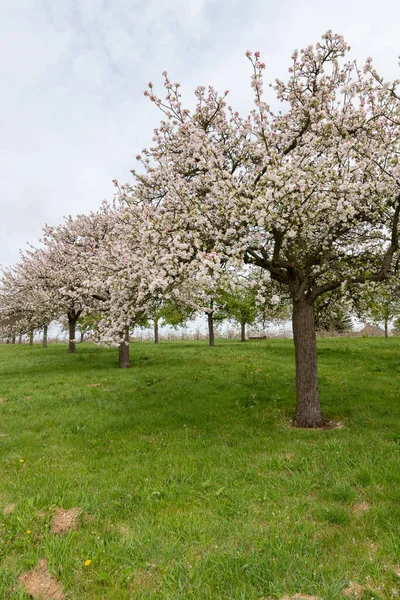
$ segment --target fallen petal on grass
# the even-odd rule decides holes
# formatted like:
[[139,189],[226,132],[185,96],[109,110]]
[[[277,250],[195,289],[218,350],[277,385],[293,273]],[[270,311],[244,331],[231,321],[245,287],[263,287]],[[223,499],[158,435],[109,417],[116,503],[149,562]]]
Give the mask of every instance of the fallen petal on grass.
[[365,502],[360,502],[353,505],[352,511],[356,516],[360,516],[360,515],[364,514],[370,510],[370,506]]
[[16,508],[16,504],[15,503],[6,504],[3,510],[3,515],[8,515],[14,512]]
[[297,594],[293,596],[285,596],[280,599],[282,600],[320,600],[317,596],[313,596],[301,594]]
[[350,598],[354,600],[357,600],[361,598],[363,593],[363,589],[359,584],[354,582],[350,582],[347,588],[344,589],[342,593],[345,597]]

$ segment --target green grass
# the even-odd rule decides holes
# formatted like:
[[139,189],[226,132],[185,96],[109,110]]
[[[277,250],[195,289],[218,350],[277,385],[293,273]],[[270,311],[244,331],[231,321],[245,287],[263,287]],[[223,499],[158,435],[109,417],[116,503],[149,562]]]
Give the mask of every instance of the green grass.
[[[133,369],[118,371],[116,351],[87,345],[79,346],[76,356],[66,355],[66,346],[0,346],[0,420],[0,466],[0,599],[14,600],[28,598],[16,584],[19,575],[46,557],[52,573],[63,583],[68,600],[113,600],[142,599],[178,600],[279,598],[299,593],[315,595],[324,600],[339,600],[351,580],[364,588],[362,599],[388,600],[400,594],[400,496],[400,339],[319,339],[320,390],[324,416],[344,423],[344,428],[327,431],[294,429],[289,426],[294,407],[294,360],[291,340],[218,342],[214,350],[202,342],[132,344]],[[60,537],[49,530],[53,507],[81,507],[80,529]],[[16,504],[15,511],[3,516],[5,505]]]

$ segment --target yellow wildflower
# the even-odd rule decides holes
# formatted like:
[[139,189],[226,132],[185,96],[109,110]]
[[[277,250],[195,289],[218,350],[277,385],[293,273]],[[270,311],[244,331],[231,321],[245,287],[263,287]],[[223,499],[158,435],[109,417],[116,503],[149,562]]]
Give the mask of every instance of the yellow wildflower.
[[89,566],[92,562],[93,561],[89,559],[85,561],[84,564],[85,566]]

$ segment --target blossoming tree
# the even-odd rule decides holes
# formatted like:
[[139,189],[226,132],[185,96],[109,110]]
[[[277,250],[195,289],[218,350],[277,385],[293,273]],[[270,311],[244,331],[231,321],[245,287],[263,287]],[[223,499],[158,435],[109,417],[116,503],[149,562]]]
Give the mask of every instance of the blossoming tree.
[[353,305],[358,318],[362,320],[372,321],[375,324],[383,324],[386,338],[389,336],[389,322],[400,316],[400,281],[398,273],[387,281],[379,282],[368,282],[362,286],[352,294],[353,298]]
[[21,254],[21,260],[12,268],[4,272],[0,293],[2,310],[17,316],[18,327],[23,331],[31,331],[40,327],[46,327],[52,321],[64,316],[68,319],[69,342],[68,349],[69,353],[75,352],[75,334],[77,319],[93,302],[89,282],[93,280],[94,257],[109,226],[108,216],[103,210],[96,213],[66,218],[62,224],[54,227],[45,226],[41,248],[30,250]]
[[75,217],[68,216],[60,225],[53,227],[46,226],[44,230],[43,241],[46,260],[42,277],[48,288],[51,299],[53,314],[58,318],[66,314],[68,321],[69,344],[68,353],[74,353],[76,349],[76,327],[78,319],[84,312],[94,308],[98,309],[92,294],[92,282],[95,277],[97,262],[96,258],[101,249],[105,238],[110,228],[110,216],[104,207],[103,209],[86,215],[82,214]]
[[109,229],[93,259],[93,269],[85,291],[86,295],[98,301],[99,316],[96,325],[100,343],[119,346],[119,367],[124,368],[130,367],[129,337],[130,330],[142,319],[152,317],[169,298],[173,299],[172,292],[180,280],[182,270],[177,257],[172,254],[168,244],[156,244],[148,225],[151,220],[155,226],[154,211],[152,207],[135,207],[135,210],[128,210],[125,204],[116,202],[113,208],[109,207]]
[[258,53],[247,53],[253,69],[251,81],[255,97],[255,109],[245,118],[226,105],[226,93],[220,95],[212,88],[199,87],[196,91],[196,107],[192,113],[182,105],[179,84],[172,84],[165,72],[166,99],[162,100],[154,92],[152,83],[146,93],[165,115],[153,138],[153,145],[136,158],[143,164],[141,173],[134,171],[135,185],[121,188],[121,197],[133,205],[140,202],[154,207],[156,214],[149,230],[156,244],[167,237],[172,254],[186,261],[201,262],[202,252],[215,251],[222,262],[243,261],[264,269],[289,292],[293,307],[293,329],[296,364],[296,388],[297,400],[294,423],[302,427],[316,427],[323,423],[318,390],[316,342],[314,315],[316,299],[348,282],[352,284],[385,279],[391,275],[399,247],[400,181],[399,153],[400,115],[397,83],[386,83],[375,71],[370,59],[361,71],[354,62],[346,60],[349,48],[342,37],[328,32],[317,45],[294,53],[287,80],[277,80],[273,86],[277,101],[282,103],[282,111],[274,112],[263,98],[263,73],[265,66]]
[[4,269],[0,283],[0,311],[2,318],[3,330],[14,339],[16,335],[29,334],[30,344],[33,344],[33,334],[35,330],[43,329],[43,346],[47,347],[47,333],[48,327],[54,317],[47,288],[42,277],[44,256],[42,251],[32,250],[22,253],[20,262],[8,269]]

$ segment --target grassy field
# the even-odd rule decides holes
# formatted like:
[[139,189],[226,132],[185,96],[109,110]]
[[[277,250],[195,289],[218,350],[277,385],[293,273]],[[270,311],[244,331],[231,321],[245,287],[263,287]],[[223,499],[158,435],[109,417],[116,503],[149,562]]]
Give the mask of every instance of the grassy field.
[[[61,582],[68,600],[187,599],[276,599],[301,593],[324,600],[347,598],[386,600],[400,596],[400,339],[320,339],[319,343],[320,387],[324,416],[343,423],[343,428],[330,430],[296,430],[289,426],[294,407],[294,354],[291,340],[221,342],[212,350],[204,342],[138,343],[131,347],[133,368],[118,371],[116,350],[80,345],[75,356],[66,354],[66,346],[0,346],[0,564],[0,599],[26,599],[17,578],[46,558],[49,571]],[[81,509],[78,529],[62,535],[51,532],[51,520],[57,507]]]

